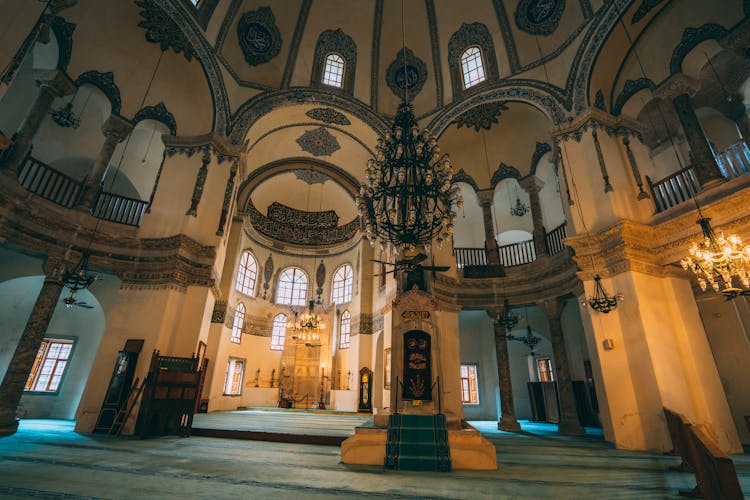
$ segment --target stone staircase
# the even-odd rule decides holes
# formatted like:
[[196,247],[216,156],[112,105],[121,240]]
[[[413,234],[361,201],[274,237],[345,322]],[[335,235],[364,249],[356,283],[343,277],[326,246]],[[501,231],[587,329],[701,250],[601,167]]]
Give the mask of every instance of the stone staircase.
[[445,415],[441,414],[420,415],[395,413],[389,416],[384,467],[388,470],[430,471],[447,472],[452,470],[447,426]]

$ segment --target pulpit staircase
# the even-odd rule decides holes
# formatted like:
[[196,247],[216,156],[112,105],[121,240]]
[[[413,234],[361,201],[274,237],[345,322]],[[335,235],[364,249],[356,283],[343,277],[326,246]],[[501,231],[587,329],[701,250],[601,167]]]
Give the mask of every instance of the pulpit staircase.
[[387,439],[386,444],[385,469],[392,470],[427,471],[448,472],[452,470],[446,418],[442,413],[425,415],[394,413],[389,416]]

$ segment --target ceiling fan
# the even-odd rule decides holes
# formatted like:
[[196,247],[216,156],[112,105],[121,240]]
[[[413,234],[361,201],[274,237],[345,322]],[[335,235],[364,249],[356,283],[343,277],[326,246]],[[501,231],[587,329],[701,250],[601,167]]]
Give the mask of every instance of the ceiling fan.
[[71,293],[70,297],[66,297],[62,300],[66,308],[70,308],[76,306],[93,310],[94,306],[89,305],[85,302],[76,300],[73,294]]
[[387,265],[393,266],[393,269],[380,273],[374,275],[376,276],[380,276],[403,271],[407,273],[420,270],[424,271],[443,272],[449,270],[451,266],[425,266],[420,264],[428,258],[426,254],[420,252],[411,257],[398,260],[393,263],[374,259],[371,261]]

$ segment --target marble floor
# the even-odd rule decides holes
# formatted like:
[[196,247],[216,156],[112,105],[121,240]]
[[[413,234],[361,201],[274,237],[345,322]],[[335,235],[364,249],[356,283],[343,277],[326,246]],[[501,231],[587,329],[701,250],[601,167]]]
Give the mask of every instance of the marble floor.
[[[677,457],[617,450],[594,434],[581,438],[565,438],[556,434],[553,426],[523,423],[524,433],[512,434],[497,431],[493,422],[473,422],[497,447],[499,469],[495,471],[457,471],[450,473],[424,473],[386,472],[379,467],[346,465],[339,462],[339,448],[334,446],[308,445],[196,437],[185,438],[169,437],[151,439],[117,438],[75,434],[72,421],[48,420],[22,420],[18,434],[0,439],[0,497],[5,498],[182,498],[360,498],[365,497],[398,498],[675,498],[678,489],[694,485],[692,475],[667,471],[667,466],[679,463]],[[750,455],[733,456],[744,490],[750,493]],[[268,414],[260,418],[275,419],[278,415]]]

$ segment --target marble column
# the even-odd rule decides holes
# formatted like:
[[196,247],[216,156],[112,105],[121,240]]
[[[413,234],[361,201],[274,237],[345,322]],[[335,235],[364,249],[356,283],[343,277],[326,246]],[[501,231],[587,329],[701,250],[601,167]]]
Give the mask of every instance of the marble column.
[[558,432],[567,435],[584,435],[585,431],[579,420],[570,372],[565,340],[562,327],[561,316],[565,303],[559,300],[544,300],[538,304],[547,317],[555,361],[560,410],[560,420],[558,426]]
[[56,70],[33,70],[33,76],[39,87],[39,93],[30,110],[20,126],[13,139],[13,144],[0,168],[9,172],[15,173],[23,161],[30,148],[32,141],[48,112],[54,100],[58,97],[68,95],[74,92],[76,87],[64,72]]
[[78,204],[79,208],[86,210],[92,209],[98,195],[102,187],[103,180],[117,144],[127,137],[132,130],[133,126],[129,121],[115,115],[111,115],[102,125],[102,130],[105,140],[101,148],[96,162],[86,178],[80,199]]
[[539,180],[535,175],[530,175],[520,181],[520,186],[529,194],[530,200],[530,208],[533,225],[533,229],[532,233],[535,252],[537,257],[548,254],[546,246],[546,235],[543,223],[543,216],[539,192],[544,185],[543,181]]
[[492,265],[500,265],[497,242],[493,222],[493,216],[492,211],[494,196],[494,190],[482,190],[477,193],[483,214],[483,223],[485,235],[485,249],[487,256],[487,264]]
[[671,100],[678,116],[691,151],[696,177],[701,186],[719,181],[723,178],[715,157],[713,149],[695,113],[691,98],[699,87],[699,82],[683,74],[676,74],[671,77],[655,91],[656,96],[665,99]]
[[18,427],[17,408],[23,394],[24,388],[32,369],[35,358],[40,347],[63,288],[62,276],[64,271],[63,260],[48,258],[44,265],[45,279],[36,301],[1,384],[0,385],[0,436],[9,435],[15,433]]
[[503,431],[514,432],[522,430],[515,415],[511,377],[510,370],[507,340],[508,331],[497,321],[501,311],[498,309],[488,309],[487,312],[490,316],[493,323],[495,340],[501,409],[501,417],[498,423],[498,429]]

